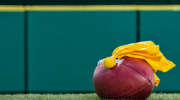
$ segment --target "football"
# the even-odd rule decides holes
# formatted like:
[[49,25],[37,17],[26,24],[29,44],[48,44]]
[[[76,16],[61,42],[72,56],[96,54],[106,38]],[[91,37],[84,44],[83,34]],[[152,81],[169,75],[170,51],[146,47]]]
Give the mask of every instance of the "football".
[[121,63],[117,63],[116,61],[116,65],[112,68],[110,69],[105,68],[102,63],[99,63],[94,72],[93,77],[93,84],[95,91],[100,98],[105,99],[145,99],[149,97],[152,92],[154,87],[154,83],[155,79],[154,78],[154,74],[151,68],[146,61],[140,59],[129,57],[124,57],[120,59],[117,60]]

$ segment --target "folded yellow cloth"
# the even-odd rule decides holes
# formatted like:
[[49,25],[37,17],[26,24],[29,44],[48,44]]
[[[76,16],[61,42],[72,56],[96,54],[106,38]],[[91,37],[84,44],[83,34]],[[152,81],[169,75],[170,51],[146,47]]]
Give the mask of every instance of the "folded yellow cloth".
[[160,81],[160,80],[155,74],[157,70],[164,72],[166,72],[175,66],[176,65],[172,62],[166,59],[162,53],[161,53],[159,49],[159,45],[155,45],[152,41],[144,41],[146,42],[131,43],[133,44],[124,45],[116,48],[113,52],[111,57],[108,57],[104,59],[104,63],[103,63],[106,68],[113,68],[111,67],[115,66],[115,59],[117,58],[119,59],[126,56],[127,57],[132,57],[142,59],[146,61],[151,67],[154,73],[155,81],[155,86],[159,86],[158,85]]

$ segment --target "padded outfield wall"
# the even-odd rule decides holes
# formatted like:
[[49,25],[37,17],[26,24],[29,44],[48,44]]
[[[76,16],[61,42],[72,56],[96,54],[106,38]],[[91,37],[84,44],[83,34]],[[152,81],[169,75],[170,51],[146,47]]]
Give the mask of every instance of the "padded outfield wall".
[[0,52],[0,75],[1,79],[0,86],[0,92],[3,93],[25,92],[32,93],[54,93],[77,92],[94,92],[92,81],[93,72],[97,64],[97,61],[110,55],[115,48],[121,45],[132,43],[139,41],[144,41],[151,40],[160,45],[160,49],[165,56],[170,60],[174,62],[177,66],[166,73],[158,72],[157,74],[161,81],[158,87],[153,88],[155,92],[179,92],[180,88],[177,82],[180,82],[178,70],[180,70],[178,67],[180,63],[177,58],[179,55],[179,34],[180,30],[179,26],[180,20],[180,5],[166,5],[162,6],[158,5],[140,6],[130,5],[132,6],[123,5],[97,5],[95,6],[0,6],[0,43],[1,47]]

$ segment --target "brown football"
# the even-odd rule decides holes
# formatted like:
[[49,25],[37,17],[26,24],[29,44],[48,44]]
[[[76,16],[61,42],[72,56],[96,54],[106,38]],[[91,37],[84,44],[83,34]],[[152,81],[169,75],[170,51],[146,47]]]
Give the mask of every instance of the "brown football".
[[154,86],[154,75],[152,70],[150,66],[143,60],[135,58],[127,57],[123,57],[125,58],[121,58],[122,62],[118,67],[117,63],[113,68],[109,69],[106,68],[101,64],[97,66],[94,72],[93,78],[93,82],[94,88],[97,94],[100,98],[113,99],[120,99],[124,98],[133,99],[145,99],[149,97],[153,90]]

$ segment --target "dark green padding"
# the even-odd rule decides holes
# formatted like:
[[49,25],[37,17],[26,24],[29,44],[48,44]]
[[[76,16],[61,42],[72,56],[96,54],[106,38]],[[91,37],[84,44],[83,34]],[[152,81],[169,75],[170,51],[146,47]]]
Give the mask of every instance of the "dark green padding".
[[179,68],[180,63],[179,59],[180,55],[179,50],[180,52],[180,25],[180,12],[178,11],[141,11],[140,14],[140,20],[141,18],[140,27],[140,34],[141,41],[151,40],[155,42],[156,44],[160,45],[160,49],[161,51],[167,59],[173,61],[177,66],[169,71],[165,73],[161,72],[157,72],[157,74],[161,81],[160,82],[159,86],[154,88],[154,91],[163,92],[173,92],[180,91],[180,85],[179,87],[180,81],[180,77],[179,79],[180,73],[180,66]]
[[46,12],[28,12],[28,60],[28,74],[28,92],[83,92],[94,91],[92,81],[93,73],[97,64],[99,60],[111,55],[114,49],[118,46],[131,43],[136,42],[136,11],[76,11],[70,12],[72,11]]
[[25,87],[24,80],[24,76],[25,78],[24,71],[24,12],[0,12],[0,80],[1,78],[0,85],[0,93],[17,92],[24,92],[24,85]]

